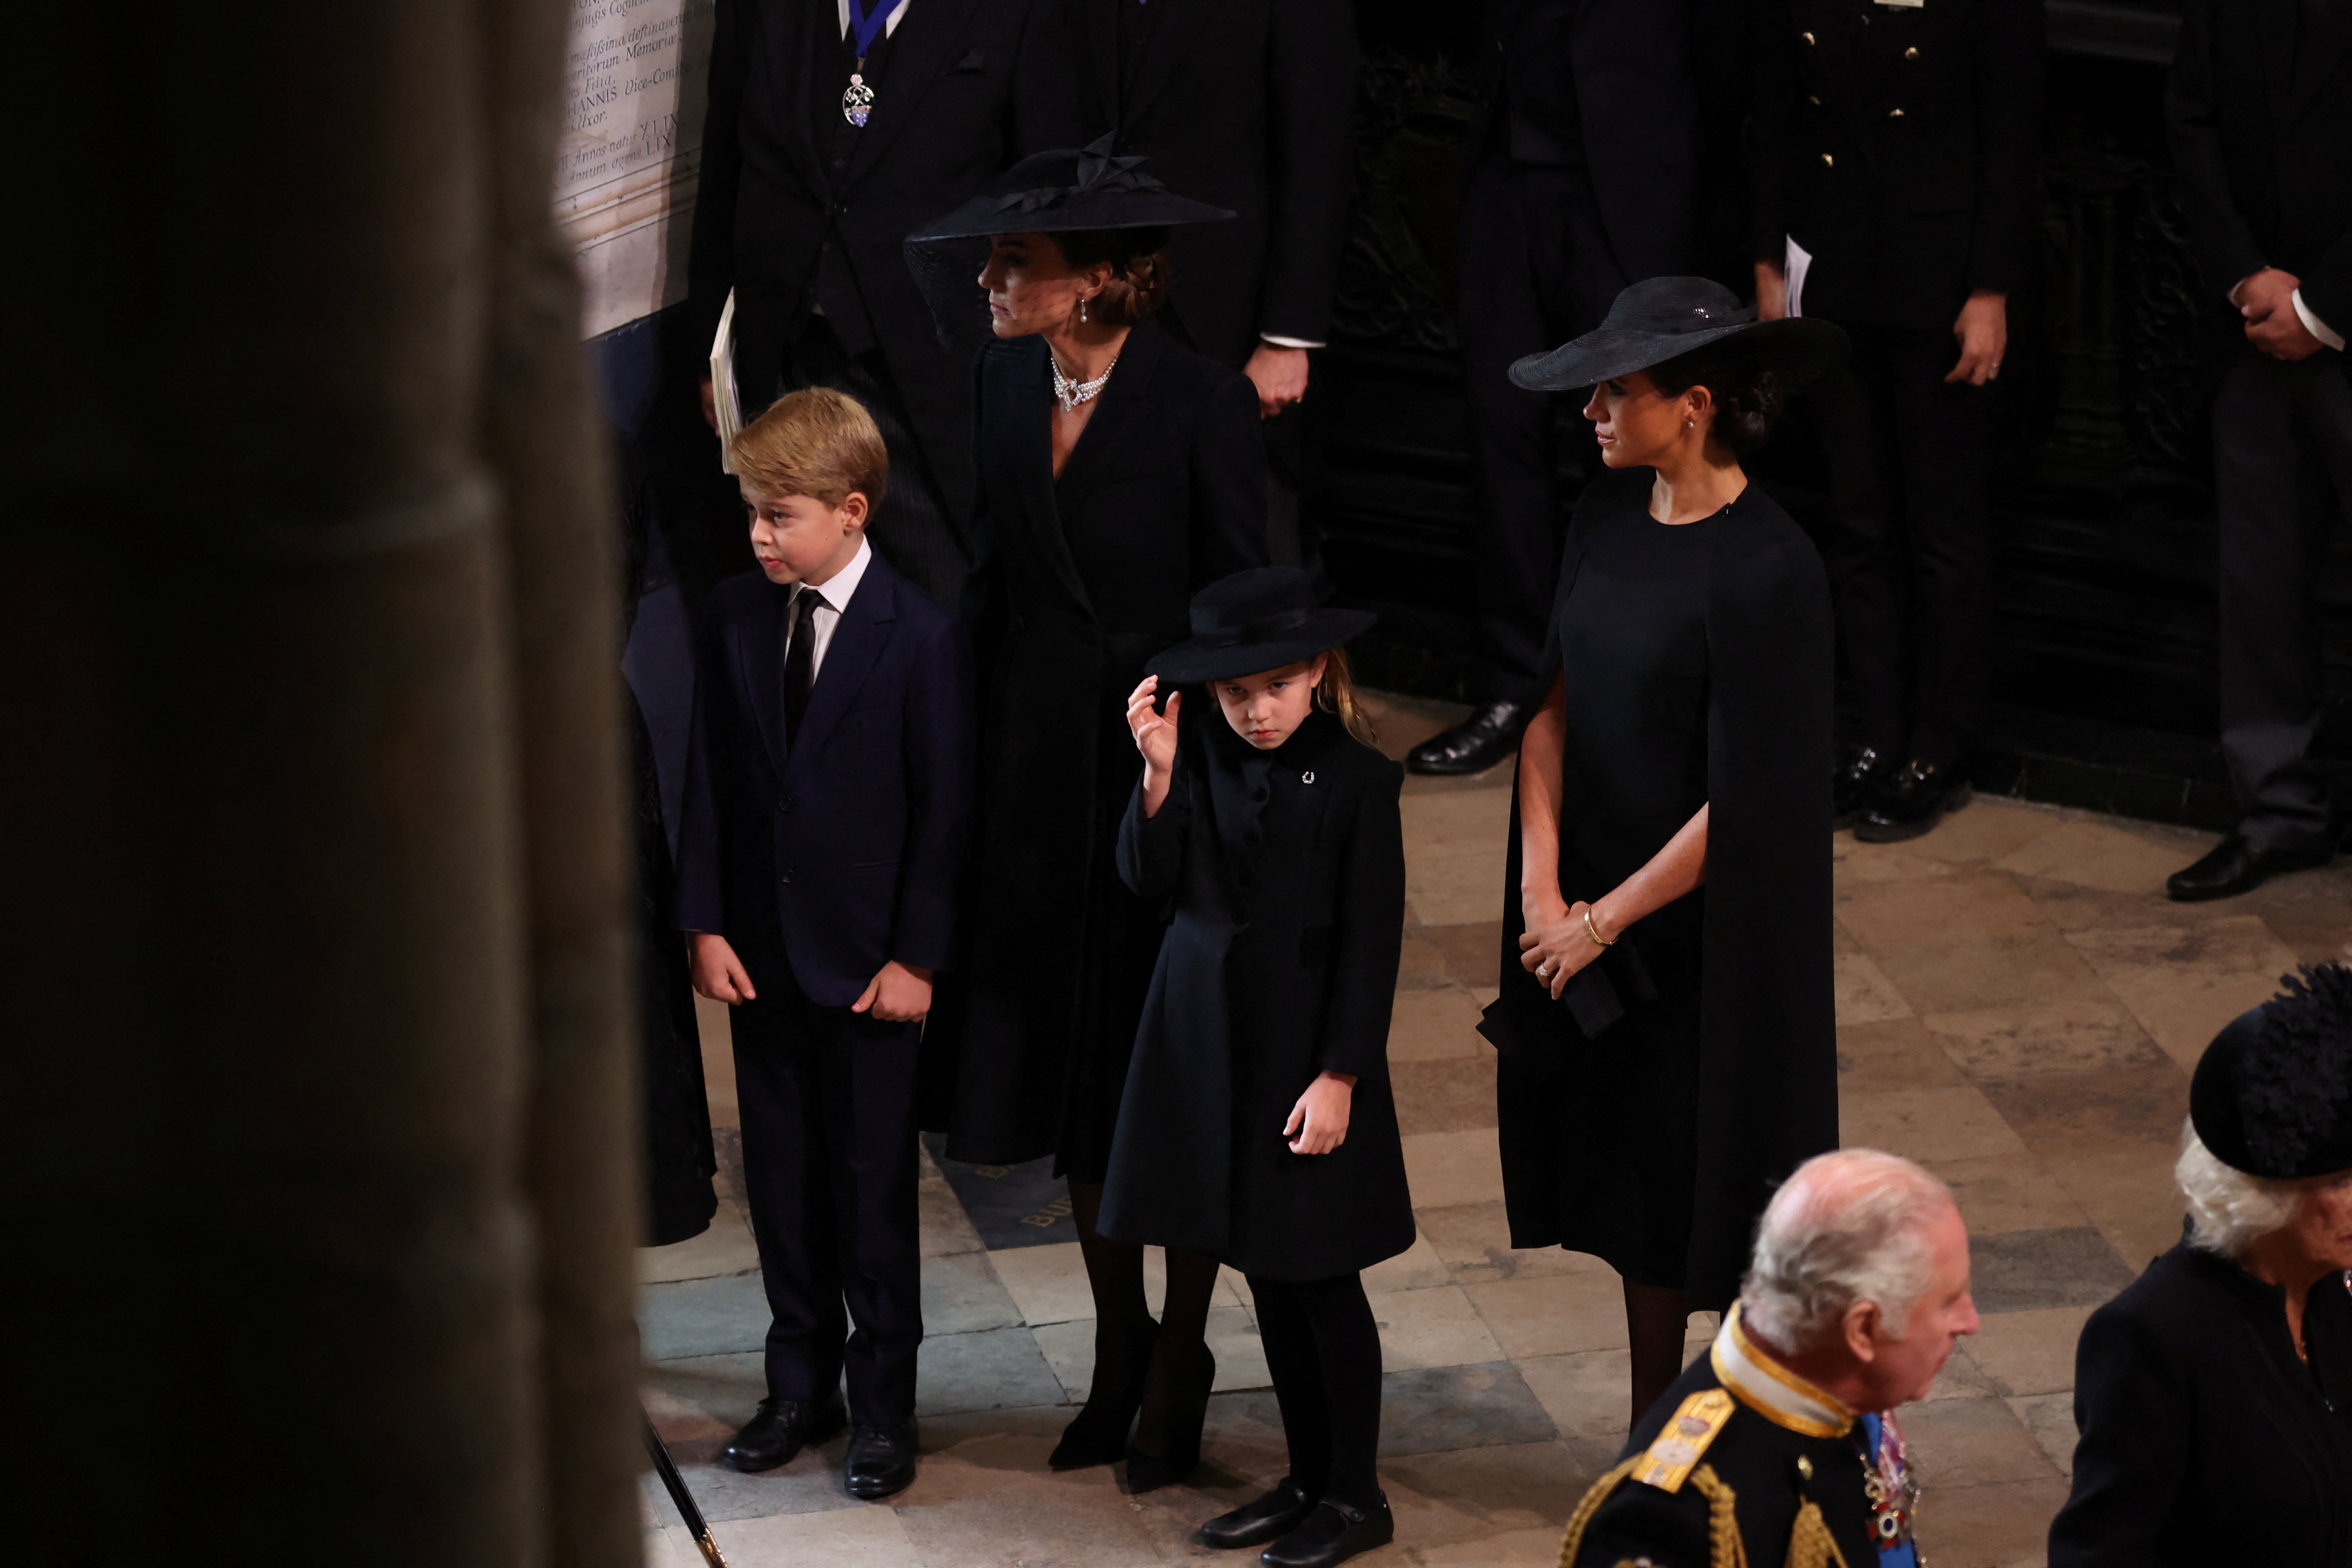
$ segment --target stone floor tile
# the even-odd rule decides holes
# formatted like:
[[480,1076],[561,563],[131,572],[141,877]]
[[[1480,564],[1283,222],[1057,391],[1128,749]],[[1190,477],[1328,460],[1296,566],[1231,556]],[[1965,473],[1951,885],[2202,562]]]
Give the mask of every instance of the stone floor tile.
[[1445,1262],[1425,1234],[1417,1233],[1412,1247],[1362,1272],[1362,1284],[1369,1294],[1438,1287],[1454,1282]]
[[1936,1568],[2044,1568],[2049,1523],[2064,1501],[2068,1486],[2063,1477],[1966,1486],[1935,1486],[1923,1497],[1917,1529],[1921,1557]]
[[2167,1066],[2050,1078],[2025,1084],[1990,1084],[1985,1091],[2066,1194],[2101,1230],[2122,1258],[2137,1270],[2147,1258],[2168,1248],[2178,1239],[2181,1207],[2171,1176],[2187,1108],[2187,1076],[2179,1068]]
[[1095,1348],[1096,1324],[1093,1317],[1036,1325],[1030,1331],[1038,1349],[1060,1385],[1063,1399],[1074,1405],[1085,1403],[1090,1388]]
[[2075,1201],[2135,1277],[2150,1261],[2179,1241],[2184,1206],[2171,1178],[2175,1149],[2161,1144],[2137,1149],[2113,1147],[2048,1157],[2045,1162],[2061,1188]]
[[960,1334],[1015,1325],[1023,1321],[1023,1314],[992,1269],[988,1253],[971,1252],[924,1259],[921,1268],[921,1310],[927,1335]]
[[1487,1048],[1477,1056],[1431,1061],[1394,1061],[1390,1067],[1399,1128],[1403,1134],[1460,1131],[1496,1127],[1497,1120],[1496,1053]]
[[1385,1292],[1370,1297],[1372,1312],[1379,1328],[1384,1371],[1481,1364],[1503,1360],[1504,1352],[1461,1287],[1449,1284],[1433,1288]]
[[1995,869],[2125,894],[2161,895],[2166,879],[2202,853],[2209,836],[2153,830],[2143,825],[2084,817],[2067,821],[1990,862]]
[[1841,1093],[1854,1093],[1952,1087],[1964,1081],[1958,1068],[1917,1019],[1906,1016],[1864,1024],[1841,1023],[1837,1030],[1837,1070]]
[[1624,1444],[1630,1428],[1630,1354],[1623,1347],[1547,1356],[1519,1358],[1516,1362],[1524,1380],[1562,1434],[1578,1436],[1597,1452],[1613,1453]]
[[1047,1246],[1005,1249],[990,1257],[998,1278],[1012,1299],[1022,1321],[1033,1327],[1082,1319],[1092,1321],[1096,1311],[1079,1243],[1072,1241]]
[[1502,966],[1502,921],[1498,918],[1452,924],[1423,924],[1420,933],[1441,952],[1448,973],[1465,987],[1496,985]]
[[2005,1396],[2040,1395],[2072,1389],[2075,1350],[2083,1324],[2097,1302],[2067,1307],[2005,1312],[1981,1311],[1979,1332],[1966,1342],[1967,1355],[1988,1374],[1999,1394]]
[[2061,1228],[2088,1223],[2084,1209],[2071,1198],[2038,1157],[2009,1155],[1968,1160],[1925,1162],[1928,1169],[1951,1187],[1971,1237],[2016,1230]]
[[644,1535],[643,1558],[646,1568],[704,1568],[704,1559],[683,1525],[673,1524],[647,1529]]
[[1939,1370],[1922,1403],[1932,1403],[1949,1399],[1998,1397],[2000,1392],[1990,1378],[1969,1356],[1968,1350],[1974,1342],[1963,1340]]
[[1410,1134],[1402,1139],[1412,1200],[1415,1207],[1447,1207],[1499,1199],[1503,1192],[1497,1133],[1491,1127],[1484,1130]]
[[1156,1568],[1164,1559],[1119,1489],[1117,1466],[1055,1473],[1045,1463],[1068,1412],[1052,1410],[995,1413],[984,1419],[962,1418],[925,1424],[923,1468],[914,1486],[894,1501],[896,1514],[924,1568],[1017,1568],[1021,1565],[1084,1565],[1087,1568]]
[[2047,920],[2061,931],[2094,929],[2126,929],[2161,925],[2193,927],[2252,911],[2240,900],[2186,903],[2173,901],[2159,892],[2116,893],[2045,879],[2020,876],[2014,879]]
[[1401,802],[1405,838],[1413,850],[1407,857],[1407,897],[1423,926],[1442,926],[1499,920],[1504,897],[1506,857],[1510,823],[1510,792],[1498,788],[1410,795]]
[[[1382,1463],[1381,1481],[1398,1521],[1397,1562],[1473,1568],[1525,1563],[1549,1568],[1557,1559],[1564,1521],[1601,1468],[1578,1444],[1552,1441],[1487,1447],[1462,1452],[1402,1455]],[[1372,1564],[1387,1560],[1385,1554],[1361,1560]]]
[[1401,994],[1412,991],[1457,989],[1459,985],[1446,967],[1444,954],[1412,924],[1412,910],[1407,909],[1408,926],[1402,934],[1398,989]]
[[2047,929],[2027,934],[1954,942],[1945,946],[1877,953],[1874,960],[1916,1013],[1922,1015],[1993,1007],[2026,1001],[2068,998],[2107,999],[2111,994],[2103,980],[2058,931]]
[[1507,1357],[1517,1358],[1621,1348],[1628,1342],[1622,1286],[1613,1271],[1508,1279],[1463,1288]]
[[1359,688],[1364,712],[1375,730],[1377,748],[1392,761],[1402,762],[1412,748],[1462,721],[1473,711],[1467,705],[1392,692]]
[[1450,987],[1421,990],[1400,990],[1395,999],[1388,1041],[1388,1054],[1392,1068],[1406,1062],[1450,1060],[1492,1054],[1493,1047],[1476,1032],[1480,1010],[1465,990]]
[[1221,1393],[1270,1387],[1271,1380],[1260,1335],[1250,1315],[1238,1307],[1212,1307],[1203,1336],[1217,1363],[1213,1392]]
[[[907,1531],[898,1508],[854,1505],[822,1513],[714,1522],[711,1532],[730,1568],[928,1568]],[[914,1487],[899,1496],[903,1504],[919,1507],[920,1472]],[[700,1554],[689,1545],[688,1563],[700,1563]]]
[[2138,1269],[2126,1266],[2105,1237],[2095,1228],[2085,1226],[2068,1229],[2011,1232],[1970,1239],[1971,1290],[1979,1312],[1990,1315],[2069,1307],[2093,1308],[2108,1300],[2137,1277]]
[[1837,916],[1865,951],[1877,954],[1921,950],[1936,951],[2037,936],[2052,929],[2024,893],[2009,876],[1982,869],[1962,869],[1935,882],[1931,897],[1916,883],[1860,884],[1840,890],[1836,901]]
[[707,1098],[713,1127],[739,1127],[740,1122],[731,1042],[731,1027],[728,1005],[696,995],[694,1003]]
[[720,1203],[708,1228],[699,1236],[668,1246],[636,1248],[636,1278],[641,1284],[706,1279],[746,1272],[759,1268],[757,1247],[747,1224],[731,1204]]
[[674,1444],[714,1436],[724,1438],[751,1416],[766,1391],[762,1355],[755,1352],[645,1363],[640,1369],[640,1387],[648,1409],[664,1437]]
[[643,1359],[658,1361],[753,1351],[762,1346],[771,1319],[760,1276],[756,1273],[643,1286],[638,1289],[638,1319]]
[[[1402,1552],[1397,1561],[1422,1568],[1554,1568],[1560,1550],[1563,1524],[1547,1523],[1515,1529],[1487,1529],[1475,1537],[1419,1546],[1402,1538],[1390,1551]],[[1381,1559],[1376,1555],[1360,1559],[1368,1563],[1377,1563]]]
[[2262,1003],[2277,990],[2279,977],[2294,967],[2294,954],[2252,913],[2187,927],[2154,926],[2118,930],[2084,930],[2067,933],[2067,938],[2133,1012],[2151,1037],[2183,1068],[2192,1068],[2211,1037],[2235,1016]]
[[1962,865],[1991,861],[2010,854],[2062,826],[2068,817],[2055,809],[2033,804],[1979,795],[1964,810],[1946,816],[1935,830],[1899,847],[1911,855]]
[[[1551,1441],[1558,1432],[1513,1364],[1500,1361],[1481,1365],[1435,1367],[1387,1373],[1383,1374],[1381,1454],[1389,1457]],[[1272,1391],[1222,1396],[1228,1399],[1274,1401]],[[1270,1424],[1279,1429],[1278,1415]]]
[[1892,1152],[1923,1163],[2022,1155],[2026,1150],[1990,1101],[1975,1087],[1966,1085],[1938,1089],[1840,1094],[1840,1131],[1844,1143]]
[[1833,885],[1839,888],[1948,876],[1954,868],[1947,862],[1910,854],[1902,846],[1865,844],[1853,838],[1849,831],[1835,835],[1833,857]]
[[2352,960],[2352,904],[2332,900],[2278,905],[2260,910],[2260,918],[2280,942],[2302,963],[2315,963]]
[[2049,1075],[2163,1065],[2167,1059],[2124,1005],[2112,999],[2066,998],[1928,1015],[1922,1022],[1973,1081],[2011,1080]]
[[1990,1396],[1908,1405],[1896,1414],[1910,1456],[1930,1493],[1982,1484],[2050,1479],[2056,1474],[2052,1463],[2010,1407],[2000,1398]]
[[917,1412],[923,1416],[1019,1406],[1039,1406],[1061,1404],[1066,1392],[1044,1358],[1033,1331],[1017,1325],[971,1332],[927,1335],[919,1352]]
[[2074,1396],[2071,1390],[2035,1395],[2012,1397],[2006,1401],[2059,1471],[2070,1477],[2078,1433],[2074,1415]]
[[1451,1271],[1456,1284],[1484,1283],[1504,1279],[1599,1272],[1613,1279],[1614,1274],[1598,1258],[1552,1247],[1518,1250],[1511,1247],[1504,1203],[1498,1198],[1487,1202],[1450,1206],[1420,1207],[1415,1210],[1422,1233]]
[[950,1184],[942,1176],[921,1181],[918,1186],[920,1253],[926,1258],[980,1251],[984,1244]]
[[1911,1016],[1912,1007],[1875,963],[1864,952],[1853,952],[1833,958],[1835,1012],[1839,1026],[1865,1025]]

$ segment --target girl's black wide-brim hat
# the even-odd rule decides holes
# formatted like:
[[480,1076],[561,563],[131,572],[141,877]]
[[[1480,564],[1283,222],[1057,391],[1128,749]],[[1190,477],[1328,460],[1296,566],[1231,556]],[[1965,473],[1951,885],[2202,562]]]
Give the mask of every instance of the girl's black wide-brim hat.
[[2284,979],[2284,992],[2231,1021],[2210,1044],[2195,1068],[2190,1091],[2190,1121],[2199,1139],[2222,1163],[2254,1176],[2292,1181],[2352,1170],[2352,972],[2338,963],[2303,967]]
[[1178,195],[1142,168],[1142,156],[1112,154],[1112,138],[1108,133],[1084,149],[1044,152],[1023,159],[962,205],[908,237],[910,245],[985,237],[1000,234],[1118,229],[1177,226],[1232,219],[1235,213]]
[[1510,367],[1510,380],[1525,389],[1550,392],[1575,390],[1660,364],[1698,349],[1736,340],[1735,348],[1792,392],[1819,379],[1842,364],[1847,352],[1845,333],[1831,323],[1802,317],[1759,322],[1753,306],[1744,306],[1727,288],[1707,279],[1676,277],[1645,279],[1621,291],[1600,327],[1549,353],[1520,359]]
[[1309,575],[1296,567],[1263,567],[1233,574],[1200,591],[1191,602],[1192,639],[1166,649],[1147,663],[1146,672],[1171,684],[1232,679],[1302,662],[1347,642],[1377,623],[1372,612],[1320,607]]

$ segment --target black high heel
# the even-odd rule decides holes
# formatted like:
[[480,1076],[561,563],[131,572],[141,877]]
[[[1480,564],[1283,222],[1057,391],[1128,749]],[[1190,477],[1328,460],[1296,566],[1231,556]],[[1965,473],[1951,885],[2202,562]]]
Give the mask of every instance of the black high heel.
[[1216,1359],[1204,1343],[1194,1344],[1176,1394],[1172,1394],[1164,1454],[1151,1454],[1130,1444],[1127,1451],[1129,1490],[1135,1493],[1147,1492],[1181,1481],[1198,1466],[1207,1404],[1215,1379]]
[[1047,1463],[1055,1471],[1113,1464],[1126,1454],[1129,1431],[1137,1416],[1159,1330],[1154,1321],[1130,1361],[1124,1394],[1106,1394],[1099,1363],[1086,1405],[1066,1427]]

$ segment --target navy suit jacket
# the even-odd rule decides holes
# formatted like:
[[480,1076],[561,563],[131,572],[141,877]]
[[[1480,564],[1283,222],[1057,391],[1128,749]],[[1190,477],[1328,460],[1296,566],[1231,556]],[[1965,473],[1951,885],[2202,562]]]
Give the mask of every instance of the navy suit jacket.
[[887,959],[936,970],[952,966],[958,878],[969,829],[975,764],[972,659],[964,628],[875,554],[835,628],[814,682],[800,733],[787,746],[782,687],[788,593],[756,572],[724,580],[713,594],[715,637],[698,675],[677,872],[679,926],[727,936],[759,990],[788,971],[805,995],[822,1006],[853,1004]]

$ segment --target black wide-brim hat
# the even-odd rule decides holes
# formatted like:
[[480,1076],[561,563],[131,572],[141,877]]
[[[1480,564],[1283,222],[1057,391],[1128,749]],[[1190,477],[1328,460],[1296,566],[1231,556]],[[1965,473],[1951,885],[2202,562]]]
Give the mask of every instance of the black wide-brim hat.
[[1112,154],[1112,137],[1107,134],[1083,149],[1044,152],[1024,158],[957,209],[908,237],[910,244],[985,237],[1002,234],[1118,229],[1178,226],[1232,219],[1235,213],[1178,195],[1142,168],[1142,156]]
[[1740,355],[1770,371],[1789,391],[1803,387],[1838,367],[1848,351],[1845,334],[1832,323],[1801,317],[1759,322],[1753,306],[1744,306],[1727,288],[1707,279],[1674,277],[1645,279],[1620,292],[1600,327],[1550,352],[1518,359],[1508,370],[1511,381],[1525,389],[1550,392],[1575,390],[1665,363],[1701,348],[1735,339]]
[[1146,672],[1171,684],[1232,679],[1302,662],[1343,644],[1374,625],[1379,617],[1371,612],[1320,607],[1309,575],[1296,567],[1263,567],[1233,574],[1201,590],[1191,602],[1192,639],[1162,651],[1146,664]]
[[2284,992],[2230,1022],[2209,1046],[2192,1075],[2189,1119],[2199,1139],[2221,1163],[2252,1176],[2292,1181],[2352,1170],[2352,971],[2336,963],[2302,968],[2284,979]]

